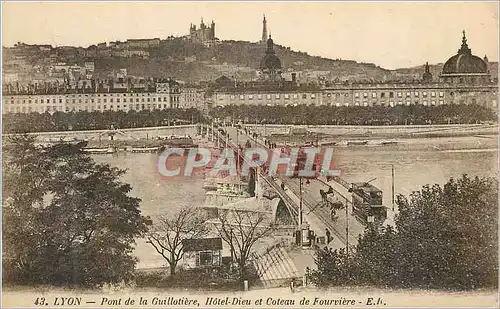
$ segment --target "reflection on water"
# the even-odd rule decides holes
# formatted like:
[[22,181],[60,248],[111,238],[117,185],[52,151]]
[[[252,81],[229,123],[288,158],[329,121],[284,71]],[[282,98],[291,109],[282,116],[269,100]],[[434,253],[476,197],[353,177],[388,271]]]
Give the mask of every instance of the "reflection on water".
[[[399,140],[397,145],[382,145],[377,147],[355,146],[335,148],[333,161],[340,170],[344,179],[350,182],[366,181],[377,178],[370,182],[384,191],[384,204],[389,206],[391,202],[391,165],[394,165],[395,175],[395,194],[408,194],[426,184],[443,184],[451,177],[460,177],[464,173],[471,175],[498,177],[498,142],[497,137],[488,138],[463,137],[459,138],[444,138]],[[157,172],[158,154],[142,154],[122,153],[117,155],[93,155],[96,161],[127,169],[128,171],[123,177],[123,181],[131,184],[133,188],[131,194],[142,199],[141,208],[143,214],[153,217],[163,214],[169,214],[183,205],[199,205],[204,199],[203,180],[198,177],[186,178],[174,181],[164,178]],[[136,253],[140,260],[138,267],[158,267],[164,265],[164,260],[147,244],[142,240],[138,240]]]

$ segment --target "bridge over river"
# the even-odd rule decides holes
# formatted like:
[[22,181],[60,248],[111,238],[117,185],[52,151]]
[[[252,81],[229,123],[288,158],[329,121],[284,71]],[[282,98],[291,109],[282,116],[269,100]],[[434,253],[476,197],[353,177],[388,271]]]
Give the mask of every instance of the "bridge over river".
[[[295,178],[290,178],[282,175],[270,176],[259,167],[257,181],[265,182],[275,191],[286,206],[295,223],[299,227],[301,196],[300,189],[302,186],[302,222],[307,224],[311,230],[315,231],[316,236],[324,236],[326,239],[326,230],[331,231],[332,240],[328,246],[336,249],[344,248],[348,245],[357,245],[358,237],[364,230],[365,226],[352,215],[351,195],[348,191],[349,184],[339,179],[327,182],[326,178],[321,177],[307,181]],[[245,144],[248,140],[252,147],[259,147],[271,151],[262,141],[254,139],[250,136],[233,127],[225,127],[224,130],[228,133],[225,138],[213,128],[209,126],[205,126],[201,131],[211,133],[213,129],[214,134],[219,141],[218,144],[222,143],[227,145],[237,151],[238,145]],[[333,218],[329,207],[325,207],[322,201],[320,190],[328,191],[330,187],[333,189],[335,197],[344,205],[343,209],[336,212]]]

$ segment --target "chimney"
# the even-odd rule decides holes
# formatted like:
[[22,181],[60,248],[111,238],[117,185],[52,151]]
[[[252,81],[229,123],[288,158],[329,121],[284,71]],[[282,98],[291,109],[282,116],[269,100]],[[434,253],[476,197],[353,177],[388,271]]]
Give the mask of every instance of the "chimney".
[[292,73],[291,75],[292,79],[292,82],[295,83],[296,83],[296,73]]

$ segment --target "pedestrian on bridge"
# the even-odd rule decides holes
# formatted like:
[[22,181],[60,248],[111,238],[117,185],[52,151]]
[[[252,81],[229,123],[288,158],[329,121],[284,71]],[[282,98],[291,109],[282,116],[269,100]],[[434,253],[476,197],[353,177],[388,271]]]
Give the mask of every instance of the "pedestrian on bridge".
[[332,239],[331,238],[331,233],[327,228],[325,229],[326,233],[325,232],[327,239],[327,244],[328,244],[330,243]]

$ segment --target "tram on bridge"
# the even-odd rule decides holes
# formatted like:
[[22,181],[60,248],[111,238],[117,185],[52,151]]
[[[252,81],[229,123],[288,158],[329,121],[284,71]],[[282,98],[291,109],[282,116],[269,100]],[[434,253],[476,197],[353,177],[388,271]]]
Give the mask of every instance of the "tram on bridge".
[[365,224],[368,223],[383,223],[387,217],[387,210],[382,201],[382,191],[373,185],[368,183],[353,183],[351,188],[353,212],[357,218]]

